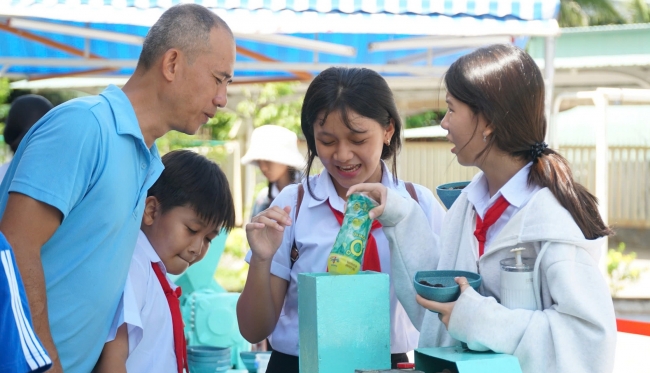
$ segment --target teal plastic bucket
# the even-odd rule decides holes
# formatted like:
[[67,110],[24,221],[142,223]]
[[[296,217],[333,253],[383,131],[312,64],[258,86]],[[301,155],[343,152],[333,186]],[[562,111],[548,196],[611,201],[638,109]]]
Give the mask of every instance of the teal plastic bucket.
[[207,346],[190,346],[187,348],[188,358],[188,365],[192,373],[218,373],[228,371],[232,366],[231,353],[230,348]]
[[471,181],[464,181],[460,182],[456,182],[439,185],[436,189],[436,193],[443,204],[449,210],[457,198],[461,193],[462,189],[468,185]]

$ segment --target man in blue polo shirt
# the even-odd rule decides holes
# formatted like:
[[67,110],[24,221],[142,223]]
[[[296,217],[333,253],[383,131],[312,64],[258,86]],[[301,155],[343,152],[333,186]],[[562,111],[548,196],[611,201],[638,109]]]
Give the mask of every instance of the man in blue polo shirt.
[[0,189],[0,229],[13,249],[17,265],[27,293],[34,328],[53,362],[52,372],[86,373],[92,370],[100,354],[121,296],[141,220],[147,190],[159,176],[163,168],[154,140],[172,129],[192,135],[226,103],[226,88],[234,72],[235,45],[232,33],[223,20],[202,6],[186,3],[167,10],[149,31],[135,72],[122,89],[110,85],[101,95],[72,100],[53,109],[28,132],[17,151]]

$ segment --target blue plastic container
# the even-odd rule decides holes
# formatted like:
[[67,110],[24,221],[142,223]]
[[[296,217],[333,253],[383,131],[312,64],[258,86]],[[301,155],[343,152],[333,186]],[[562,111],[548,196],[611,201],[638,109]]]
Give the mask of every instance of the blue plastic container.
[[449,210],[457,198],[460,194],[463,188],[467,186],[471,181],[463,181],[459,182],[448,183],[440,185],[436,188],[436,192],[439,198],[443,204]]
[[194,361],[195,362],[202,363],[202,362],[215,364],[222,365],[228,365],[228,366],[232,365],[230,357],[192,357],[188,356],[188,360]]
[[216,373],[225,372],[232,368],[231,352],[229,348],[209,346],[190,346],[187,348],[188,358],[188,365],[192,373]]
[[[443,303],[456,301],[460,295],[460,286],[455,282],[454,278],[462,276],[467,278],[469,285],[476,290],[479,288],[482,280],[480,275],[473,272],[454,270],[440,270],[436,271],[422,271],[416,272],[413,280],[415,289],[418,294],[424,298],[430,300]],[[428,282],[430,285],[421,284],[421,282]],[[443,285],[439,288],[432,285]]]
[[226,347],[206,346],[188,346],[187,351],[188,357],[193,356],[230,356],[230,348]]
[[205,365],[193,365],[188,362],[188,366],[191,372],[192,373],[223,373],[227,372],[232,368],[228,367],[213,367]]
[[197,362],[188,359],[188,367],[192,373],[207,373],[226,372],[232,368],[229,362],[226,366],[226,364],[217,364],[201,362]]
[[256,354],[271,354],[271,351],[241,351],[240,354],[241,359],[249,373],[257,373],[256,358]]

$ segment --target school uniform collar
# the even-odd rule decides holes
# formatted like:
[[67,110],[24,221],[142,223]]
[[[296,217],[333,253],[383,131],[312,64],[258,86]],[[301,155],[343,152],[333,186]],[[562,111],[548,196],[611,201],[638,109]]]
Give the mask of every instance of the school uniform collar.
[[[345,201],[338,195],[328,171],[324,168],[322,172],[317,177],[313,177],[310,181],[313,193],[318,198],[312,198],[310,197],[308,205],[311,208],[327,202],[328,200],[333,208],[343,213]],[[382,172],[382,178],[381,183],[388,188],[394,187],[393,178],[385,163],[381,160]],[[305,188],[305,195],[309,194],[307,188]]]
[[490,199],[487,181],[486,177],[482,172],[476,175],[470,184],[462,190],[467,194],[467,198],[474,207],[477,213],[483,218],[488,208],[502,195],[510,205],[518,209],[526,203],[539,188],[534,185],[528,185],[528,176],[533,162],[530,162],[520,170],[494,195]]
[[137,242],[137,246],[145,255],[149,261],[153,263],[157,263],[163,272],[166,277],[167,272],[164,264],[155,250],[148,239],[144,232],[140,230],[138,235]]

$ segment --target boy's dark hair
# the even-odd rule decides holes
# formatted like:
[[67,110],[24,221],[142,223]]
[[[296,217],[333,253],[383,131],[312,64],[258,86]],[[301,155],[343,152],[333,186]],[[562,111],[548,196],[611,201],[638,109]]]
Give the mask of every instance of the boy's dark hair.
[[155,196],[161,205],[163,214],[174,207],[185,206],[193,208],[199,217],[209,224],[215,224],[222,229],[229,231],[235,226],[235,214],[234,205],[227,178],[217,164],[203,156],[188,150],[177,150],[165,154],[162,158],[165,168],[160,177],[148,191],[148,196]]

